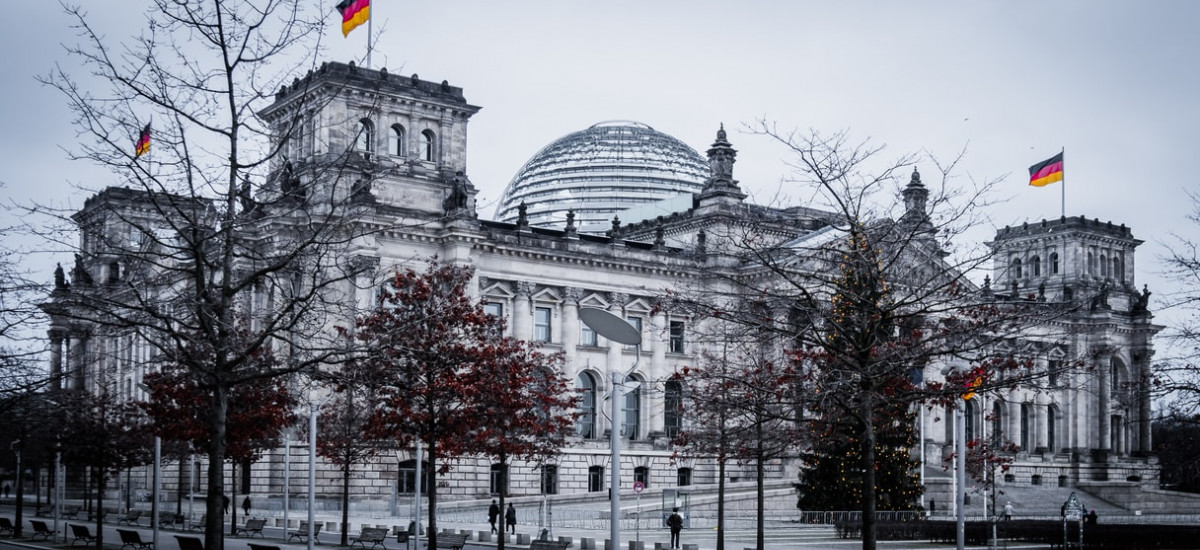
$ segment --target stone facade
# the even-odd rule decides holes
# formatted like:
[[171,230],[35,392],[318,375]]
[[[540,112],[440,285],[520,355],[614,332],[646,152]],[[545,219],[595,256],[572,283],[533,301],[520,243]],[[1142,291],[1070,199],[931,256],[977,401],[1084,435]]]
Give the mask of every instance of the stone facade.
[[[659,308],[657,298],[670,289],[699,284],[707,270],[723,267],[716,236],[739,223],[756,223],[765,237],[785,242],[822,228],[829,214],[806,208],[773,209],[749,204],[733,176],[735,152],[722,129],[708,152],[712,173],[689,210],[596,234],[579,232],[569,221],[563,229],[532,228],[528,223],[479,220],[475,211],[475,188],[466,176],[467,120],[480,109],[467,103],[460,88],[331,62],[280,90],[273,106],[262,113],[287,155],[272,167],[274,181],[263,193],[317,197],[349,193],[363,196],[358,222],[375,228],[346,250],[354,261],[375,267],[373,273],[339,290],[350,311],[369,309],[378,287],[393,272],[432,257],[476,268],[475,296],[507,321],[511,334],[566,354],[566,375],[588,394],[579,429],[556,462],[556,494],[607,493],[610,420],[601,412],[614,375],[640,360],[633,376],[641,389],[622,408],[628,427],[622,452],[623,486],[637,478],[653,489],[715,484],[716,471],[710,460],[676,458],[668,445],[670,429],[681,421],[663,407],[670,374],[699,360],[699,348],[689,341],[690,319]],[[1156,327],[1146,307],[1148,294],[1132,287],[1135,240],[1128,229],[1075,217],[1000,230],[993,244],[998,258],[993,277],[980,291],[1010,299],[1079,304],[1057,327],[1013,343],[1012,353],[1031,356],[1039,367],[1053,369],[1082,357],[1098,368],[1069,370],[1051,391],[1017,389],[979,399],[971,413],[973,434],[986,435],[998,428],[1007,438],[1024,443],[1011,472],[1013,483],[1073,484],[1084,481],[1156,477],[1144,456],[1149,450],[1149,400],[1145,385]],[[128,335],[96,333],[94,328],[56,316],[51,329],[51,372],[62,373],[82,388],[114,383],[124,398],[140,398],[138,383],[149,358],[148,348]],[[113,220],[136,216],[145,202],[135,191],[111,188],[90,199],[77,217],[83,238],[74,277],[121,278],[122,258],[90,238],[92,226],[120,232]],[[411,451],[402,451],[356,471],[350,485],[356,499],[396,503],[411,494]],[[251,467],[250,492],[268,497],[302,493],[306,457],[304,444],[292,443],[289,456],[279,449]],[[485,499],[493,492],[491,464],[475,459],[457,462],[451,474],[440,478],[439,494],[451,499]],[[639,323],[644,343],[640,352],[585,332],[577,314],[582,307],[599,308]],[[362,184],[346,189],[328,189],[310,167],[349,151],[355,156],[350,166],[363,169]],[[931,410],[923,415],[923,451],[927,472],[937,470],[949,444],[943,416]],[[508,491],[517,496],[542,494],[542,470],[517,462],[509,474]],[[916,174],[903,196],[910,213],[924,212],[924,188]],[[797,466],[787,460],[769,464],[768,477],[785,485],[796,479]],[[337,471],[322,463],[319,485],[337,487]],[[168,490],[177,490],[178,469],[171,467],[164,477]],[[733,465],[729,477],[751,479],[753,470]],[[283,478],[285,460],[293,475],[287,488]]]

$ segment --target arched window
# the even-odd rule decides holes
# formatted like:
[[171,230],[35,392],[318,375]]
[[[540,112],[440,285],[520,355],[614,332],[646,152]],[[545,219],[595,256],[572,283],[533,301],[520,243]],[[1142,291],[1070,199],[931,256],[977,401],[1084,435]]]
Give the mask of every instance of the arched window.
[[1012,264],[1012,279],[1018,279],[1022,278],[1022,264],[1020,259],[1013,259]]
[[1109,274],[1109,266],[1106,255],[1100,255],[1099,259],[1100,263],[1100,273],[1102,277],[1107,277]]
[[641,380],[631,375],[625,380],[625,388],[627,392],[624,399],[622,414],[623,425],[621,435],[631,440],[637,440],[640,436],[640,420]]
[[664,415],[665,431],[668,438],[675,439],[679,435],[682,425],[683,388],[681,383],[677,381],[667,381],[664,386],[665,393],[664,404]]
[[1039,256],[1033,256],[1030,260],[1030,268],[1033,277],[1041,277],[1041,260]]
[[1022,451],[1028,451],[1031,447],[1032,436],[1031,405],[1027,403],[1021,405],[1020,414],[1021,429],[1020,438],[1020,446]]
[[1124,282],[1125,279],[1123,267],[1120,257],[1114,256],[1112,259],[1112,276],[1122,282]]
[[355,138],[355,150],[360,152],[371,153],[374,149],[374,130],[373,125],[370,120],[364,118],[359,121],[359,126],[357,134]]
[[1005,411],[1003,402],[998,400],[993,403],[993,408],[991,422],[991,440],[994,446],[998,446],[1003,439],[1003,429],[1002,422]]
[[1120,366],[1114,361],[1110,367],[1110,381],[1111,391],[1115,392],[1119,391],[1122,383]]
[[1056,426],[1058,415],[1057,409],[1055,405],[1047,405],[1047,444],[1048,450],[1052,452],[1056,451]]
[[428,129],[421,132],[421,158],[426,161],[433,162],[435,159],[435,149],[436,137],[433,131]]
[[1093,252],[1088,252],[1087,257],[1087,274],[1095,274],[1095,258]]
[[976,412],[974,399],[965,400],[964,414],[965,440],[969,442],[975,439],[975,418]]
[[593,439],[596,435],[596,381],[590,373],[585,372],[580,374],[577,380],[577,384],[581,394],[580,409],[576,424],[577,435],[585,439]]
[[1050,253],[1050,275],[1057,275],[1059,272],[1059,255],[1056,253]]
[[406,149],[406,133],[404,127],[399,124],[393,124],[391,128],[389,151],[392,155],[403,158],[407,158]]

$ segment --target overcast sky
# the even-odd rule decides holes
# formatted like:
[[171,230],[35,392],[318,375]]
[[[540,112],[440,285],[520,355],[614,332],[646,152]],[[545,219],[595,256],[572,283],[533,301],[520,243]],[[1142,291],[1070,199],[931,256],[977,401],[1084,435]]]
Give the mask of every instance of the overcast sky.
[[[787,172],[785,151],[764,138],[743,134],[738,129],[763,117],[785,127],[843,130],[888,146],[889,155],[926,151],[946,158],[967,147],[961,176],[980,180],[1004,176],[1007,201],[990,214],[998,226],[1060,216],[1060,184],[1040,189],[1027,186],[1027,167],[1065,149],[1066,213],[1131,225],[1135,236],[1146,241],[1137,254],[1137,285],[1149,282],[1158,309],[1169,285],[1159,274],[1161,246],[1170,231],[1197,233],[1184,219],[1191,209],[1185,190],[1194,189],[1200,112],[1200,1],[909,1],[901,2],[744,0],[740,1],[374,0],[374,31],[383,31],[372,65],[463,87],[468,101],[483,108],[470,122],[467,173],[480,191],[480,210],[488,216],[510,179],[529,157],[556,138],[604,120],[625,119],[643,122],[704,152],[723,122],[739,155],[734,175],[759,203],[771,200]],[[35,198],[80,206],[84,197],[71,183],[97,188],[117,182],[108,174],[66,161],[62,149],[76,138],[64,99],[33,79],[66,60],[60,43],[71,40],[70,22],[51,1],[6,5],[10,26],[0,37],[3,49],[0,112],[4,160],[0,165],[1,192],[18,202]],[[135,35],[143,23],[138,0],[122,0],[91,9],[113,38]],[[342,39],[331,8],[328,59],[341,62],[363,57],[365,27]]]

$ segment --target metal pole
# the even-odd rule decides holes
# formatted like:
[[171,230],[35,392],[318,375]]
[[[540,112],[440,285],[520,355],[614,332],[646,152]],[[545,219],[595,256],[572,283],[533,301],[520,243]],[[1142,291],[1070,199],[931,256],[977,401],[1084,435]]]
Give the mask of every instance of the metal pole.
[[610,414],[612,418],[612,425],[610,429],[611,462],[610,467],[610,536],[611,546],[609,550],[620,550],[620,529],[619,521],[620,517],[620,431],[623,424],[619,415],[619,404],[621,383],[618,372],[612,372],[612,393]]
[[420,439],[416,439],[416,471],[414,511],[414,531],[413,536],[415,541],[414,548],[420,550],[420,535],[421,531],[420,527],[421,513],[421,485],[423,480],[422,465],[423,460],[422,451],[422,443]]
[[[55,452],[55,473],[54,522],[55,539],[57,539],[57,534],[59,531],[59,519],[62,515],[62,496],[65,495],[62,484],[65,477],[61,460],[61,452]],[[63,529],[63,543],[66,543],[66,533]]]
[[314,532],[315,482],[316,446],[317,438],[317,411],[315,403],[310,403],[309,442],[308,496],[307,531],[307,546],[308,550],[314,550]]
[[283,507],[283,525],[285,532],[289,527],[288,519],[289,507],[290,483],[290,431],[285,431],[285,454],[284,458]]
[[195,473],[195,453],[191,452],[189,459],[189,476],[188,499],[188,517],[185,523],[190,528],[192,525],[192,521],[194,510]]
[[955,466],[956,476],[955,498],[956,506],[956,550],[964,550],[965,546],[965,463],[966,459],[965,430],[965,400],[956,399],[955,435],[956,439],[956,462]]
[[161,472],[161,437],[156,435],[154,439],[154,461],[152,487],[151,519],[152,527],[152,546],[157,548],[159,540],[159,507]]

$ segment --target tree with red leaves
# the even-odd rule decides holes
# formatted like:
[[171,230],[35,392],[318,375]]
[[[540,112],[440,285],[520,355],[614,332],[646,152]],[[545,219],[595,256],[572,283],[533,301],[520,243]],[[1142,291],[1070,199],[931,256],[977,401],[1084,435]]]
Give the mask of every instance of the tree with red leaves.
[[[317,454],[339,467],[342,480],[342,512],[341,545],[348,546],[349,520],[349,495],[351,474],[355,465],[366,463],[378,454],[384,442],[375,430],[370,429],[370,422],[373,412],[370,407],[371,393],[365,384],[341,384],[328,401],[322,405],[318,421]],[[350,368],[346,371],[353,373],[356,369]]]
[[[360,379],[371,380],[376,391],[373,423],[378,434],[393,437],[401,448],[419,440],[424,444],[425,460],[436,477],[450,470],[449,459],[467,455],[491,453],[491,449],[483,443],[493,436],[503,437],[494,418],[490,426],[482,409],[497,393],[525,391],[524,383],[534,379],[523,370],[539,365],[520,359],[525,349],[515,344],[503,344],[503,323],[483,311],[482,305],[471,298],[467,287],[473,282],[473,270],[467,267],[445,264],[434,260],[423,273],[409,269],[397,273],[381,292],[376,309],[358,319],[353,335],[362,345],[362,357],[352,365]],[[436,545],[437,483],[429,485],[428,517],[431,548]],[[518,387],[497,384],[497,376],[517,376]],[[496,367],[506,367],[507,372],[491,372]],[[525,405],[536,410],[539,404],[530,402]]]
[[[686,409],[679,412],[689,418],[673,442],[683,456],[714,456],[718,467],[717,550],[725,549],[724,496],[727,464],[731,461],[751,463],[755,468],[757,518],[756,538],[759,549],[765,544],[765,467],[769,461],[787,456],[795,451],[799,440],[795,415],[798,408],[794,386],[796,379],[791,362],[776,353],[759,338],[771,336],[753,327],[715,322],[709,326],[718,325],[708,337],[713,351],[704,352],[700,365],[677,372],[672,378],[683,383]],[[695,334],[696,341],[705,337]]]
[[[227,393],[218,391],[219,385],[211,378],[175,362],[167,362],[159,372],[146,374],[143,379],[149,393],[149,401],[140,404],[154,423],[155,434],[166,440],[185,442],[202,453],[213,448],[215,437],[222,440],[223,454],[219,459],[210,455],[210,460],[218,460],[247,465],[260,458],[264,451],[278,446],[281,430],[295,421],[293,410],[297,403],[282,377],[254,377],[253,373],[270,373],[277,360],[268,348],[259,348],[237,373],[245,377],[244,381],[226,389]],[[214,429],[212,400],[215,393],[223,393],[227,404],[220,431]],[[220,492],[208,491],[209,509],[223,507],[224,488]],[[233,506],[230,534],[237,524],[237,507]],[[230,500],[236,502],[236,481],[232,486]],[[195,358],[201,352],[191,348],[187,356]]]
[[136,405],[120,402],[107,392],[93,394],[81,391],[64,391],[56,397],[60,400],[62,425],[59,440],[64,464],[86,467],[90,472],[90,478],[95,484],[95,505],[89,502],[96,522],[96,550],[103,550],[103,500],[109,476],[121,469],[152,463],[152,435]]
[[[504,511],[510,461],[515,458],[542,463],[559,452],[565,441],[565,435],[573,430],[577,397],[562,374],[563,355],[558,353],[548,355],[536,349],[532,343],[508,337],[500,337],[479,347],[478,365],[467,373],[464,383],[482,389],[472,393],[476,398],[471,405],[471,416],[476,425],[466,445],[472,453],[490,457],[500,466],[504,480],[499,496],[499,508]],[[504,550],[505,537],[499,537],[498,550]]]

